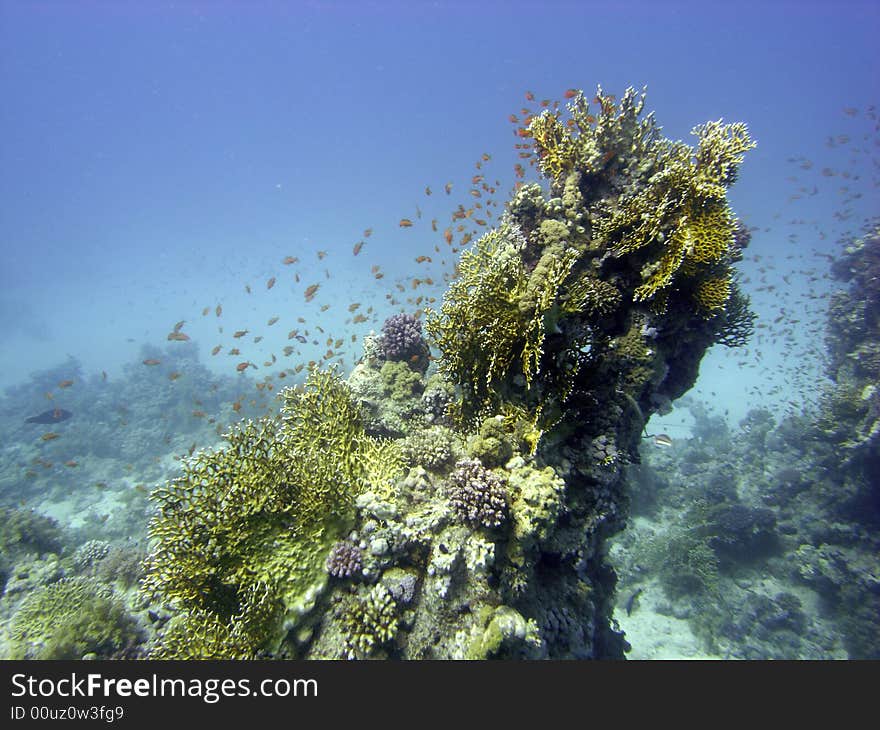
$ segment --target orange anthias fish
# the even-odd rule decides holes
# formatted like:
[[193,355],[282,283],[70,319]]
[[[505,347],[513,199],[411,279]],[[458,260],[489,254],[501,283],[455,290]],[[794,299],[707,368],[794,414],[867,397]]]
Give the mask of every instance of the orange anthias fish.
[[149,358],[142,361],[144,365],[150,366],[154,366],[159,365],[161,361],[157,359],[153,358]]
[[276,277],[272,277],[267,281],[266,286],[267,289],[271,289],[274,285],[276,281]]
[[399,227],[404,228],[412,227],[413,223],[410,219],[406,218],[402,218],[399,222]]
[[187,334],[177,331],[173,331],[167,335],[167,340],[172,341],[187,341],[191,339]]
[[364,241],[359,241],[354,245],[353,250],[353,255],[357,256],[360,252],[364,244]]
[[257,366],[252,363],[247,361],[237,364],[236,369],[240,373],[245,371],[248,367],[252,367],[257,370]]
[[298,257],[288,256],[284,258],[282,263],[285,265],[290,265],[298,262],[299,261]]
[[59,381],[58,387],[61,388],[67,388],[73,385],[74,381],[69,379],[68,380],[64,380],[60,382]]
[[305,290],[304,295],[306,301],[311,301],[314,297],[318,290],[321,284],[312,284]]
[[577,94],[579,90],[572,88],[570,88],[565,91],[564,96],[566,99],[570,99],[574,98]]

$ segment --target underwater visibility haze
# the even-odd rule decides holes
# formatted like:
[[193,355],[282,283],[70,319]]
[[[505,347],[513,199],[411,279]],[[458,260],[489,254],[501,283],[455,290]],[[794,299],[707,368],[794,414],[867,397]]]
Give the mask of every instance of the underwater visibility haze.
[[431,659],[606,658],[844,659],[880,657],[880,120],[879,7],[871,2],[176,2],[0,2],[0,324],[0,657],[21,659],[260,658]]

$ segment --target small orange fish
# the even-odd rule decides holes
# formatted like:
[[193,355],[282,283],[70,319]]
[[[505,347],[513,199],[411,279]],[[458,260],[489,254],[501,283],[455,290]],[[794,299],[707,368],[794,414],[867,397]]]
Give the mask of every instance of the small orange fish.
[[229,351],[228,355],[231,356],[237,356],[241,354],[239,349],[237,348],[233,348]]
[[526,91],[525,94],[525,98],[529,101],[534,101],[535,97],[533,93],[530,91]]
[[449,195],[451,194],[453,187],[452,183],[451,182],[447,182],[444,187],[446,194]]
[[248,334],[250,330],[238,330],[240,331],[236,331],[233,335],[234,338],[240,338]]
[[41,440],[46,441],[50,441],[59,438],[59,434],[55,432],[48,432],[41,435]]
[[430,196],[432,193],[431,188],[428,186],[426,186],[425,191],[426,196]]
[[222,306],[218,304],[215,309],[215,316],[220,317],[222,313]]
[[205,307],[202,311],[202,316],[207,316],[210,310],[210,307]]
[[239,373],[244,372],[248,367],[252,367],[257,370],[257,366],[252,363],[248,361],[245,361],[237,364],[236,369]]
[[272,288],[275,285],[276,279],[275,277],[271,277],[266,283],[266,286],[267,290]]
[[447,244],[451,244],[453,239],[453,233],[451,228],[446,228],[444,232],[444,238]]
[[181,377],[182,373],[181,373],[177,371],[170,373],[168,377],[170,381],[174,381]]
[[267,325],[267,326],[271,326],[275,324],[279,319],[279,317],[278,316],[274,316],[268,320]]
[[223,347],[221,345],[217,345],[212,349],[211,354],[213,355],[217,355]]
[[373,231],[373,229],[372,228],[369,228],[365,230],[363,234],[365,238],[369,238]]
[[311,285],[307,287],[304,293],[304,297],[307,302],[312,300],[316,294],[319,289],[320,285],[316,283]]
[[173,331],[167,335],[167,340],[172,341],[187,341],[191,339],[187,334],[177,331]]
[[159,365],[161,361],[157,359],[151,358],[142,361],[144,365],[151,366]]
[[364,241],[359,241],[354,245],[353,250],[353,255],[356,256],[360,253],[364,244]]
[[578,94],[578,90],[573,88],[568,88],[564,93],[564,98],[569,99],[573,98]]
[[367,321],[367,318],[362,314],[356,314],[352,321],[356,324],[361,323]]
[[404,228],[412,227],[413,223],[410,219],[406,218],[402,218],[399,222],[399,227]]
[[61,388],[67,388],[73,385],[74,381],[72,380],[64,380],[60,382],[59,381],[58,387]]
[[432,261],[431,257],[423,255],[419,256],[415,258],[415,263],[422,263],[426,262],[431,263]]
[[299,261],[298,257],[288,256],[283,259],[282,263],[285,265],[290,265],[298,262]]
[[350,304],[348,308],[348,311],[352,313],[356,311],[361,305],[358,301],[354,303]]
[[65,462],[65,466],[72,468],[77,467],[79,463],[73,460],[68,460],[70,461]]
[[508,118],[510,123],[514,124],[518,124],[519,123],[519,119],[516,115],[511,113]]

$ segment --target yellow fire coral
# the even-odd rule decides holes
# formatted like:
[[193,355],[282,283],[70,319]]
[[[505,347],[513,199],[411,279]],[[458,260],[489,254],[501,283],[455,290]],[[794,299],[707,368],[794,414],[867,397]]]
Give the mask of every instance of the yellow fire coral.
[[718,310],[724,310],[731,293],[731,283],[729,277],[712,277],[700,283],[697,288],[694,297],[697,302],[706,313],[713,314]]
[[403,466],[398,447],[366,435],[357,408],[345,384],[335,373],[313,370],[304,386],[284,390],[281,422],[271,419],[243,422],[226,435],[229,448],[199,453],[184,463],[184,474],[151,495],[159,510],[150,523],[150,536],[157,543],[149,559],[144,589],[178,610],[173,623],[183,628],[171,632],[156,654],[167,658],[208,655],[220,658],[252,653],[278,638],[284,620],[291,624],[312,608],[327,581],[323,563],[333,543],[353,525],[355,497],[368,489],[384,490]]
[[635,290],[634,299],[638,301],[651,298],[659,290],[669,285],[680,268],[684,265],[686,273],[696,272],[696,265],[706,265],[721,262],[729,253],[734,241],[734,219],[726,204],[712,201],[698,207],[694,206],[682,214],[674,229],[669,242],[658,261],[649,263],[642,272],[646,277],[646,282]]

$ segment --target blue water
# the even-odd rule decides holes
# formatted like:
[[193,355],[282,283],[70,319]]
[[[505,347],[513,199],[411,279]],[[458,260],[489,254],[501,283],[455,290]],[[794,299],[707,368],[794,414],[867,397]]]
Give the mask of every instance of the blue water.
[[[313,360],[348,370],[360,354],[360,338],[397,310],[414,311],[440,298],[457,257],[442,236],[456,207],[474,205],[472,175],[483,175],[497,206],[477,213],[490,227],[516,179],[516,126],[507,119],[575,87],[621,94],[627,86],[648,87],[647,104],[669,137],[687,139],[692,126],[711,119],[747,122],[759,147],[749,154],[729,199],[754,234],[741,271],[760,320],[748,349],[710,351],[693,393],[735,422],[757,404],[782,412],[812,401],[821,378],[828,256],[880,206],[878,128],[880,6],[870,2],[465,3],[461,2],[53,3],[1,2],[0,7],[0,247],[1,388],[11,388],[32,411],[3,414],[15,422],[52,404],[107,413],[84,383],[115,384],[115,402],[162,391],[164,402],[198,412],[206,401],[231,418],[235,402],[259,410],[269,403],[258,383],[285,370],[292,383],[296,367]],[[687,412],[659,425],[687,432]],[[178,321],[189,342],[167,340]],[[313,283],[321,285],[311,301],[304,294]]]

